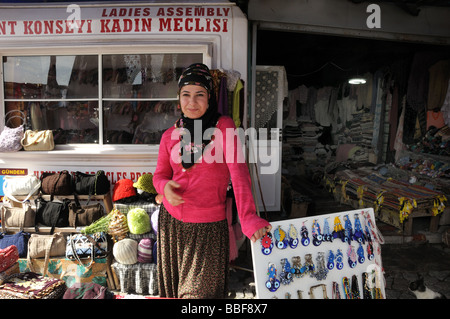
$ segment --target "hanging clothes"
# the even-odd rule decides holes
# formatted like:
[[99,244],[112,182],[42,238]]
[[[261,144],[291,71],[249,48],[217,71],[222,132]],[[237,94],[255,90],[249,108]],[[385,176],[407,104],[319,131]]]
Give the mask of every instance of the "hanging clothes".
[[439,53],[431,52],[419,52],[414,55],[408,82],[407,97],[407,101],[408,105],[416,111],[419,111],[426,108],[426,101],[428,96],[429,74],[429,68],[439,60]]
[[243,84],[241,80],[238,80],[236,87],[233,94],[233,98],[232,117],[235,124],[236,128],[240,127],[241,123],[240,116],[240,91],[244,88]]
[[447,92],[450,74],[450,60],[442,60],[432,65],[429,69],[429,84],[427,104],[427,109],[429,110],[440,109],[444,102]]
[[441,111],[443,113],[444,121],[446,125],[450,126],[450,80],[447,89],[446,97],[445,97]]

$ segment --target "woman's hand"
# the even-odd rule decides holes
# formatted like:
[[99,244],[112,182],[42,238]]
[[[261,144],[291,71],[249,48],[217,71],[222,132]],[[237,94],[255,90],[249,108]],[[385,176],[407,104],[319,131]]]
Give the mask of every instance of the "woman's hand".
[[263,236],[272,229],[272,227],[269,223],[269,225],[260,229],[254,233],[250,239],[253,242],[255,242]]
[[177,206],[183,203],[184,203],[184,201],[180,195],[175,192],[175,189],[180,187],[180,185],[176,182],[172,180],[168,182],[167,182],[164,188],[164,195],[168,202],[173,206]]

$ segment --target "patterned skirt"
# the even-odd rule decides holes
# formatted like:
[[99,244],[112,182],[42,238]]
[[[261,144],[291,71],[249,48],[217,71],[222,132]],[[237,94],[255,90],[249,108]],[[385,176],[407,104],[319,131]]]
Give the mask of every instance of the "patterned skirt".
[[227,293],[228,268],[229,264],[229,240],[227,220],[210,223],[186,223],[173,218],[161,204],[159,215],[157,249],[157,260],[160,297],[175,298],[209,299],[226,297]]

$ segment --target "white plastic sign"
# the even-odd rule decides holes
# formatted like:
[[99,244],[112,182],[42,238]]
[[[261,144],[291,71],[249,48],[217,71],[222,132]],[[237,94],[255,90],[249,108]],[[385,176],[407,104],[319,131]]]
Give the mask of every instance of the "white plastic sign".
[[376,226],[374,213],[372,208],[368,208],[324,215],[310,216],[302,218],[272,222],[272,230],[264,237],[251,245],[257,298],[267,299],[271,298],[288,299],[385,299],[385,284],[381,259],[381,246],[383,239]]

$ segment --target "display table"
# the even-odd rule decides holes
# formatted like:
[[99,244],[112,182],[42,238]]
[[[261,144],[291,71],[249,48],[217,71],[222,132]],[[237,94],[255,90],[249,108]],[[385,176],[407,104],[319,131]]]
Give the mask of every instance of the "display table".
[[[100,258],[94,259],[94,262],[91,267],[83,267],[76,261],[69,260],[64,257],[58,258],[49,258],[47,274],[50,277],[65,280],[67,287],[71,287],[74,283],[86,283],[93,282],[104,286],[108,286],[107,269],[107,258]],[[28,261],[25,257],[19,260],[20,272],[25,272],[32,271],[40,274],[44,274],[45,258],[36,259],[32,259],[32,268],[28,263]]]

